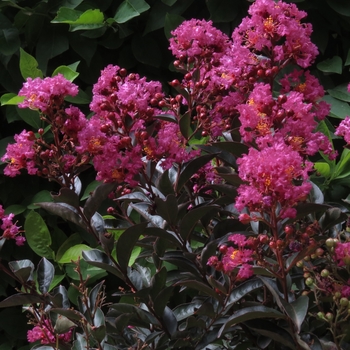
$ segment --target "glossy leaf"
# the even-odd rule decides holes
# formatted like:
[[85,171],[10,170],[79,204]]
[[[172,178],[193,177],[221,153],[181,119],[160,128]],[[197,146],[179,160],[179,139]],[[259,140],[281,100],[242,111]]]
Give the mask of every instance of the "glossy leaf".
[[118,262],[122,270],[122,271],[126,271],[128,266],[131,254],[134,247],[137,241],[142,234],[148,223],[143,223],[141,224],[135,225],[125,230],[119,238],[117,242],[116,251]]
[[50,212],[76,224],[77,225],[87,230],[88,230],[88,228],[76,209],[72,206],[65,203],[58,203],[42,202],[40,203],[36,203],[36,205]]
[[273,318],[286,318],[283,314],[274,309],[260,305],[258,306],[253,306],[244,308],[237,311],[230,317],[228,319],[220,329],[218,335],[220,337],[232,326],[236,324],[256,319]]
[[34,265],[30,260],[26,259],[23,260],[13,261],[12,261],[8,263],[9,267],[11,270],[19,280],[23,283],[27,282],[29,280],[33,280]]
[[179,123],[180,130],[182,135],[187,139],[191,136],[192,132],[191,125],[191,116],[189,112],[185,112],[181,117]]
[[75,208],[79,207],[79,198],[77,194],[72,190],[68,188],[64,187],[62,188],[61,188],[58,194],[51,194],[52,197],[54,202],[59,203],[65,203]]
[[170,335],[173,336],[177,330],[177,320],[172,310],[167,306],[166,306],[164,310],[163,317],[163,321]]
[[93,249],[88,251],[86,250],[82,252],[83,257],[86,262],[91,265],[94,266],[98,267],[108,272],[109,272],[122,279],[124,279],[124,277],[120,271],[113,263],[109,257],[104,253],[96,249]]
[[249,328],[257,332],[262,335],[272,339],[277,342],[284,345],[293,350],[297,349],[292,337],[289,332],[275,324],[266,320],[263,321],[259,320],[250,320],[245,323]]
[[51,259],[54,257],[54,253],[50,246],[52,244],[50,232],[47,227],[44,220],[39,214],[34,211],[31,211],[26,218],[24,225],[25,235],[29,246],[37,255]]
[[95,338],[97,342],[101,343],[105,337],[106,333],[105,316],[103,312],[100,308],[97,308],[96,312],[95,312],[93,321],[94,325],[93,327],[89,327],[90,329],[91,335]]
[[202,306],[203,302],[197,299],[198,300],[193,300],[192,302],[184,304],[181,304],[174,308],[173,312],[176,317],[178,322],[179,322],[191,316]]
[[320,225],[323,231],[326,231],[332,227],[333,227],[339,223],[341,223],[346,222],[348,217],[346,213],[343,213],[341,209],[339,208],[334,207],[328,209],[320,220]]
[[214,154],[208,154],[210,155],[205,155],[197,157],[186,164],[182,170],[179,179],[177,186],[176,191],[180,191],[182,188],[191,177],[202,167],[212,160],[215,156]]
[[90,219],[98,209],[104,200],[107,199],[108,195],[117,187],[117,183],[105,183],[101,184],[98,184],[96,188],[91,192],[84,206],[84,213],[87,218]]
[[193,230],[197,224],[199,220],[203,218],[203,216],[204,216],[212,212],[213,213],[218,211],[218,207],[214,206],[210,206],[208,205],[190,210],[183,218],[180,224],[180,234],[183,239],[188,241]]
[[76,339],[73,344],[72,350],[86,350],[88,347],[88,345],[84,335],[79,333],[76,333]]
[[55,274],[55,270],[54,267],[51,262],[49,262],[46,258],[42,258],[39,263],[37,267],[37,277],[39,289],[42,294],[46,294],[49,290],[51,283],[53,280]]
[[180,281],[176,283],[176,285],[180,285],[184,287],[191,288],[199,291],[205,295],[206,296],[210,296],[216,299],[220,300],[221,298],[217,292],[212,288],[206,284],[203,283],[198,281],[192,280],[187,280],[183,281]]
[[350,102],[350,94],[347,88],[348,86],[348,84],[344,84],[340,85],[335,87],[335,88],[327,90],[328,93],[333,97],[338,99],[339,100],[347,102]]
[[178,209],[178,205],[176,197],[173,195],[168,195],[165,200],[160,199],[162,198],[157,197],[155,200],[156,205],[157,205],[156,209],[159,214],[171,225],[175,225],[177,222]]
[[76,326],[76,324],[70,320],[65,316],[61,315],[58,315],[54,328],[55,332],[59,334],[63,334],[69,331],[71,328]]
[[4,300],[0,302],[0,308],[4,308],[22,305],[36,303],[42,303],[44,300],[39,295],[20,293],[22,294],[15,294],[10,296]]
[[298,333],[300,332],[302,324],[307,314],[309,302],[309,298],[307,296],[301,295],[296,300],[291,303],[285,303],[284,307],[287,314],[293,321],[293,322],[297,328]]

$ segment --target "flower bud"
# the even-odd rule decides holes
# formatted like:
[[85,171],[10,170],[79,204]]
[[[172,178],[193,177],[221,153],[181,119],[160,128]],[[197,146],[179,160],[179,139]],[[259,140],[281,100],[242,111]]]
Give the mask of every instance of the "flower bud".
[[325,269],[324,268],[321,272],[321,276],[326,278],[327,277],[328,277],[330,273],[329,270]]
[[244,213],[243,213],[239,215],[239,221],[243,224],[249,224],[252,219],[251,218],[248,214]]
[[310,277],[309,277],[305,280],[305,284],[310,287],[314,284],[314,279]]
[[348,307],[349,303],[349,300],[347,298],[343,297],[344,298],[341,298],[339,302],[342,308],[343,307]]
[[326,313],[325,317],[328,321],[332,321],[334,317],[335,316],[331,313],[330,312]]

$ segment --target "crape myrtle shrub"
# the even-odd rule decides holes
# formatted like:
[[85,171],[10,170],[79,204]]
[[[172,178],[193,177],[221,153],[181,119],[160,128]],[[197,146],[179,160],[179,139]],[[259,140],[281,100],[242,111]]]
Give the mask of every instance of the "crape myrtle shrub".
[[43,349],[156,349],[179,348],[211,349],[282,348],[300,349],[349,348],[349,271],[350,260],[347,216],[349,172],[347,144],[349,140],[348,42],[346,36],[348,7],[339,3],[301,2],[298,6],[307,10],[309,17],[293,5],[265,0],[254,3],[247,12],[249,2],[238,3],[233,12],[228,2],[165,1],[148,4],[143,1],[127,1],[98,9],[88,3],[35,3],[33,8],[12,2],[4,2],[2,15],[6,17],[2,33],[5,94],[1,98],[6,120],[13,129],[4,129],[1,223],[1,274],[3,347]]

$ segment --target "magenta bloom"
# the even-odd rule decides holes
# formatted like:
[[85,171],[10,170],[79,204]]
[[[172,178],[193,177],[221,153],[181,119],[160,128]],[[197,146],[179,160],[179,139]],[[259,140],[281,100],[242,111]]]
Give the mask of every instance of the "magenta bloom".
[[337,243],[337,244],[334,251],[335,255],[335,259],[337,260],[338,264],[338,266],[349,266],[350,264],[350,242],[345,242],[347,243]]
[[8,176],[13,177],[20,174],[20,169],[26,168],[30,175],[35,175],[38,169],[35,166],[35,162],[34,160],[35,156],[34,145],[35,141],[33,139],[31,134],[24,129],[18,136],[17,133],[14,137],[16,143],[7,145],[6,152],[1,159],[4,162],[8,162],[8,163],[4,170],[4,174]]
[[199,20],[195,19],[190,19],[192,20],[185,21],[171,33],[174,37],[170,39],[170,49],[175,57],[180,58],[181,56],[194,57],[209,57],[213,55],[219,57],[224,53],[228,46],[229,38],[224,33],[212,26],[212,21]]
[[251,148],[248,154],[237,160],[239,167],[239,175],[242,180],[247,181],[248,185],[241,185],[238,189],[239,196],[236,199],[236,207],[240,212],[247,206],[250,211],[272,210],[276,210],[278,203],[282,208],[281,215],[284,210],[292,207],[300,201],[305,200],[312,186],[308,181],[308,173],[312,168],[312,163],[304,160],[299,154],[290,147],[282,143],[277,143],[260,151]]
[[341,122],[337,128],[335,134],[336,135],[344,137],[344,140],[348,143],[350,143],[350,117],[348,116],[342,121]]
[[310,24],[301,23],[301,20],[306,17],[306,12],[298,10],[295,4],[288,4],[281,1],[276,2],[272,0],[256,0],[250,7],[248,11],[250,16],[243,19],[242,23],[234,32],[232,36],[235,44],[245,46],[256,52],[261,52],[274,62],[284,62],[287,60],[292,60],[300,66],[304,68],[310,66],[318,53],[317,47],[311,42],[310,37],[312,32],[312,28]]
[[61,341],[66,342],[70,342],[72,337],[72,329],[67,332],[63,334],[56,334],[50,321],[45,319],[42,325],[42,326],[37,325],[33,329],[28,331],[27,334],[27,338],[29,343],[35,342],[39,340],[41,344],[49,344],[56,343],[56,335]]
[[3,207],[0,204],[0,218],[2,221],[2,223],[0,227],[3,231],[2,237],[1,235],[0,238],[10,240],[8,239],[13,239],[16,241],[16,245],[19,246],[23,246],[26,239],[25,238],[21,236],[21,232],[20,227],[15,224],[17,223],[13,223],[14,214],[12,213],[5,215]]
[[45,112],[48,108],[61,105],[66,95],[74,96],[78,94],[78,87],[74,84],[66,79],[61,73],[53,77],[48,77],[44,79],[38,78],[33,79],[28,77],[27,80],[24,84],[18,95],[26,97],[24,101],[18,105],[21,108],[37,109]]

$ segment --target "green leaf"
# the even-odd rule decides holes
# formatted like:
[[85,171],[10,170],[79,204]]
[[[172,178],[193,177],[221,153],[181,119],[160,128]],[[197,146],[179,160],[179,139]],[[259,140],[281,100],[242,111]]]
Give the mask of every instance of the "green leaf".
[[333,56],[333,57],[321,62],[317,64],[317,68],[321,71],[327,73],[334,73],[341,74],[342,72],[342,59],[338,56]]
[[24,108],[18,108],[16,105],[16,111],[17,113],[21,118],[24,121],[35,129],[37,129],[41,128],[42,124],[38,111],[29,109],[28,108],[22,109]]
[[[278,311],[274,309],[268,307],[262,306],[253,306],[244,308],[237,311],[230,317],[228,319],[223,325],[220,329],[218,333],[218,337],[220,337],[232,326],[236,324],[256,319],[273,318],[285,318],[285,315]],[[259,322],[262,323],[264,322]]]
[[39,263],[37,267],[37,278],[38,282],[39,290],[42,294],[46,294],[49,290],[49,288],[52,282],[54,277],[55,271],[54,267],[51,262],[49,262],[46,258],[42,258]]
[[2,95],[0,99],[1,106],[8,105],[17,105],[22,102],[24,101],[25,97],[23,96],[19,96],[13,93],[6,93]]
[[104,26],[104,16],[102,12],[98,9],[89,9],[82,13],[82,12],[65,7],[61,7],[58,12],[56,17],[50,23],[65,23],[70,25],[70,31],[83,30],[90,30],[100,28]]
[[67,66],[58,66],[52,74],[52,76],[57,76],[55,75],[61,74],[68,80],[72,82],[79,76],[79,73],[78,73]]
[[9,56],[14,54],[20,47],[21,42],[19,36],[19,32],[17,28],[13,27],[9,28],[1,28],[0,31],[0,53],[6,56]]
[[314,167],[319,174],[324,177],[328,178],[330,175],[330,167],[328,163],[322,162],[315,162],[314,165]]
[[118,8],[114,17],[114,19],[118,24],[124,23],[135,17],[139,16],[142,13],[148,10],[150,7],[146,1],[142,0],[124,0]]
[[173,14],[167,13],[165,17],[164,30],[165,35],[167,39],[170,39],[172,37],[171,32],[172,31],[176,29],[185,19],[185,18],[176,14]]
[[37,61],[34,57],[27,53],[21,48],[20,49],[20,71],[23,78],[26,79],[29,77],[34,78],[38,77],[43,78],[43,74],[41,70],[37,69],[38,65]]
[[333,178],[336,179],[338,179],[346,177],[350,175],[350,150],[348,149],[344,149],[343,151],[340,159],[336,166],[335,171]]
[[210,14],[210,19],[214,22],[230,22],[234,20],[236,18],[237,14],[236,8],[232,6],[232,1],[230,0],[207,0],[206,3],[208,9]]
[[347,55],[346,61],[344,65],[345,66],[349,66],[350,64],[350,50],[349,48]]
[[54,257],[54,253],[50,246],[52,242],[50,233],[45,222],[39,214],[34,211],[31,211],[26,218],[24,225],[25,235],[29,246],[37,255],[51,259]]
[[346,102],[350,102],[350,94],[348,91],[348,84],[341,84],[343,85],[339,85],[332,89],[327,90],[328,93],[333,97]]
[[322,100],[330,104],[331,106],[331,110],[329,114],[332,117],[340,119],[345,119],[347,115],[348,117],[350,114],[350,107],[348,103],[339,100],[329,95],[327,95],[322,98]]
[[61,264],[70,263],[73,261],[76,261],[80,259],[78,258],[82,258],[82,252],[92,250],[92,248],[84,244],[78,244],[66,250],[62,257],[57,262]]
[[65,97],[65,101],[76,104],[89,104],[91,101],[90,97],[86,94],[83,90],[79,89],[78,94],[75,96],[67,96]]
[[122,271],[126,271],[130,260],[131,254],[134,248],[136,243],[146,227],[148,223],[147,222],[132,226],[127,229],[122,233],[117,242],[116,249],[117,259],[119,264]]

